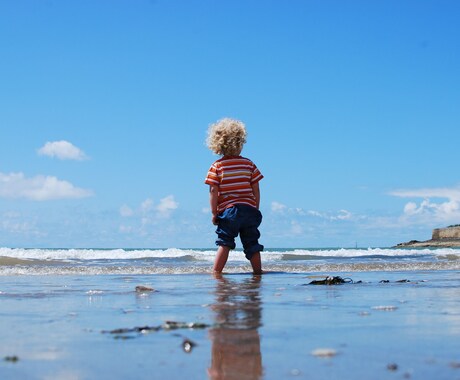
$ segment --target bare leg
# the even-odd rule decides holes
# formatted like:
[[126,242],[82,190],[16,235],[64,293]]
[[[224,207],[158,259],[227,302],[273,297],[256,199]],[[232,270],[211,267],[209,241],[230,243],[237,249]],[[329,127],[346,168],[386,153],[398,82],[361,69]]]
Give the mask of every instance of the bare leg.
[[230,249],[230,247],[224,246],[219,246],[214,263],[214,265],[213,269],[215,273],[221,273],[227,261]]
[[253,272],[254,274],[258,275],[262,274],[262,270],[261,257],[260,252],[255,252],[252,257],[250,261],[252,266]]

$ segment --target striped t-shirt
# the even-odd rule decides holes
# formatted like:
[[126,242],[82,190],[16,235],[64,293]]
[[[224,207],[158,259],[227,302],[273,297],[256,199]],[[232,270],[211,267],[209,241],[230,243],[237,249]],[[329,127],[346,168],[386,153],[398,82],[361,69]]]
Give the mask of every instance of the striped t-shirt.
[[218,187],[218,213],[236,204],[246,204],[257,208],[256,200],[252,190],[252,185],[260,181],[263,177],[256,165],[249,159],[239,156],[225,156],[213,163],[208,172],[205,183],[209,185],[214,185]]

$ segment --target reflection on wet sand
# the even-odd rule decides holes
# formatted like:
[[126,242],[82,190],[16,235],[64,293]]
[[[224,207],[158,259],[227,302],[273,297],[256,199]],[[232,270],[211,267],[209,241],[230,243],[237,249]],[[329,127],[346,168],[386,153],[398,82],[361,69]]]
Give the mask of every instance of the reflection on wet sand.
[[260,348],[260,338],[258,329],[261,325],[261,316],[262,312],[260,294],[260,286],[261,276],[254,276],[241,282],[231,280],[221,275],[216,275],[215,302],[211,307],[214,312],[215,327],[210,330],[210,337],[212,344],[212,353],[211,366],[208,370],[209,377],[214,380],[233,379],[259,379],[262,375],[262,360]]

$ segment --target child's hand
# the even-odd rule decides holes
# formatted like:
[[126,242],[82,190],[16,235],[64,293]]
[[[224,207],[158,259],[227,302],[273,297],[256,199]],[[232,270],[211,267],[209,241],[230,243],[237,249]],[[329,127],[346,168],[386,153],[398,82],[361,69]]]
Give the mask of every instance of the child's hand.
[[218,217],[217,215],[213,215],[212,217],[212,221],[213,225],[218,225]]

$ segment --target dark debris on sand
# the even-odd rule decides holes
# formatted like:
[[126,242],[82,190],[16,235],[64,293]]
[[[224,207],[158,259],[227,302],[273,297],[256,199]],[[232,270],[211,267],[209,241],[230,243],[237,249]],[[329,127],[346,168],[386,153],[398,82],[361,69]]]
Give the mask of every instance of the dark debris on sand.
[[180,329],[205,329],[211,326],[203,323],[195,322],[184,322],[170,321],[166,321],[164,324],[155,326],[145,326],[129,328],[122,328],[111,330],[105,330],[101,332],[105,333],[118,335],[134,333],[145,334],[162,330],[168,331]]
[[[104,331],[101,333],[113,335],[115,340],[127,340],[134,339],[137,337],[162,330],[165,331],[171,331],[181,329],[193,330],[200,329],[205,329],[211,327],[210,325],[204,323],[194,322],[188,322],[166,321],[164,324],[155,326],[139,326],[131,328],[121,328]],[[188,354],[198,345],[191,340],[182,336],[183,340],[181,346],[184,352]],[[173,334],[173,335],[181,337],[181,334]]]
[[4,359],[4,361],[8,362],[15,363],[19,361],[19,357],[15,355],[13,356],[6,356]]
[[[307,284],[302,284],[305,285],[332,285],[353,284],[360,284],[363,282],[361,281],[354,281],[353,279],[349,278],[343,278],[339,276],[327,276],[327,277],[321,280],[314,280]],[[407,279],[403,279],[395,281],[395,283],[410,283],[411,281]],[[381,283],[390,283],[390,281],[388,280],[382,280],[378,282]]]
[[[348,283],[354,283],[354,281],[350,278],[342,278],[338,276],[334,276],[334,277],[329,276],[322,280],[315,280],[311,281],[308,285],[336,285]],[[358,282],[359,283],[362,281]]]

